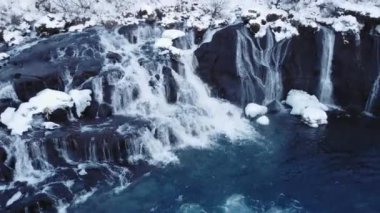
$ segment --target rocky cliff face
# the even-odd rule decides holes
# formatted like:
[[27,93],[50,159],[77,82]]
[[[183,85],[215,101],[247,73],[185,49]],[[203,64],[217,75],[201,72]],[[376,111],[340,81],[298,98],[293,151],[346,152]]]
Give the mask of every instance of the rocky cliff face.
[[[379,115],[380,102],[376,84],[379,73],[379,36],[375,31],[376,24],[368,21],[359,36],[354,34],[334,32],[333,54],[331,59],[331,80],[333,89],[332,96],[336,105],[351,112],[358,113],[366,111]],[[198,72],[202,79],[209,84],[215,95],[239,105],[244,105],[251,101],[262,103],[264,98],[249,100],[244,100],[244,84],[247,79],[240,77],[236,60],[237,54],[237,33],[245,29],[243,25],[234,25],[221,30],[214,35],[212,42],[203,45],[195,52],[199,62]],[[318,96],[319,92],[323,69],[322,63],[323,57],[323,49],[328,48],[323,41],[323,31],[309,27],[298,27],[299,35],[289,39],[289,44],[286,51],[273,53],[271,57],[285,57],[279,66],[283,87],[279,100],[283,100],[290,89],[299,89]],[[254,87],[256,96],[264,96],[268,88],[267,79],[267,72],[277,72],[269,66],[264,71],[259,67],[252,71],[264,83],[264,87]],[[247,55],[250,64],[256,64],[258,59],[252,56],[254,50],[250,45],[243,54]],[[252,33],[250,39],[263,46],[264,52],[268,46],[267,38],[254,38]],[[277,43],[271,48],[275,48],[281,43]],[[371,106],[367,106],[372,98]]]

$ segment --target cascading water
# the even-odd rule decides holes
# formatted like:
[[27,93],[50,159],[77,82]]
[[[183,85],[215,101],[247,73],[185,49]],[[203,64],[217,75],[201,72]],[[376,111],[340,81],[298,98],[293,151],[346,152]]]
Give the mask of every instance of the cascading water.
[[380,82],[380,37],[376,37],[375,39],[376,53],[376,59],[377,57],[376,63],[376,67],[378,71],[378,75],[374,83],[370,94],[365,107],[365,112],[371,114],[375,103],[378,99],[379,98]]
[[[117,60],[105,60],[100,74],[85,80],[77,89],[92,88],[93,98],[98,104],[105,104],[111,106],[114,116],[111,118],[85,122],[71,118],[70,125],[53,133],[35,130],[24,137],[12,137],[13,142],[0,143],[8,153],[6,165],[14,171],[8,187],[3,188],[12,193],[13,185],[16,181],[25,182],[35,190],[34,194],[47,193],[54,197],[54,187],[67,187],[77,201],[61,199],[53,201],[66,209],[68,202],[77,203],[99,190],[99,185],[91,179],[97,178],[119,189],[127,186],[134,172],[143,161],[153,165],[163,165],[178,161],[175,150],[188,147],[203,148],[213,146],[216,136],[223,135],[237,141],[242,135],[252,137],[254,133],[247,120],[243,119],[241,109],[225,101],[210,97],[208,87],[194,74],[197,63],[193,53],[197,47],[194,43],[194,35],[189,31],[181,42],[174,42],[179,50],[180,54],[172,54],[167,50],[155,48],[154,44],[164,31],[160,27],[142,25],[131,31],[128,37],[115,31],[97,29],[104,58],[110,53],[118,56]],[[17,99],[11,84],[2,86],[1,97]],[[74,88],[73,78],[69,72],[63,74],[66,92]],[[15,196],[19,199],[28,195],[21,191],[21,196]],[[78,182],[83,181],[86,187],[77,186]],[[13,158],[16,162],[12,163]]]
[[272,32],[269,30],[264,38],[252,38],[252,35],[245,26],[244,28],[237,30],[237,41],[236,64],[238,73],[242,80],[243,105],[249,102],[255,102],[261,104],[267,104],[275,100],[279,100],[282,98],[283,92],[281,72],[281,66],[285,58],[288,46],[289,46],[289,40],[283,40],[277,43]]
[[[193,42],[193,37],[190,33],[185,37],[189,40],[183,44],[190,43],[192,48],[187,50],[182,50],[180,55],[175,56],[175,62],[170,61],[167,55],[163,55],[150,45],[161,36],[161,29],[147,26],[137,29],[140,31],[136,43],[131,43],[120,35],[113,33],[103,32],[100,37],[106,50],[116,52],[124,56],[120,65],[111,65],[104,68],[103,73],[118,70],[118,75],[108,75],[107,82],[113,85],[112,98],[111,104],[115,113],[123,116],[140,117],[150,121],[154,129],[150,131],[143,131],[143,138],[154,138],[155,131],[161,135],[158,140],[140,140],[139,145],[148,152],[153,162],[169,162],[177,158],[171,152],[173,141],[179,147],[206,147],[210,145],[210,136],[217,134],[225,134],[230,137],[234,137],[247,130],[247,125],[241,117],[241,110],[227,103],[209,96],[209,92],[206,86],[194,73],[196,62],[193,53],[196,47]],[[227,120],[234,120],[233,125],[226,125]],[[172,63],[176,63],[177,72],[175,72]],[[96,90],[95,94],[105,92]],[[142,153],[134,153],[140,157]]]
[[319,99],[322,103],[330,105],[334,105],[333,90],[333,86],[331,78],[332,70],[332,64],[334,55],[335,37],[335,32],[332,30],[326,27],[322,27],[321,29],[322,37],[322,42],[321,65],[320,64],[321,71],[321,75],[319,85]]

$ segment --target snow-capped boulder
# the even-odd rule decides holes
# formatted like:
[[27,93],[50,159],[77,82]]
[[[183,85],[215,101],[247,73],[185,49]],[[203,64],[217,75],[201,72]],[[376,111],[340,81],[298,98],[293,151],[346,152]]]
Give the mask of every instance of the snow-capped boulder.
[[254,103],[251,103],[247,105],[245,109],[245,115],[250,118],[255,118],[262,115],[266,114],[268,112],[268,108],[264,106],[259,105]]
[[302,114],[301,114],[303,122],[310,126],[316,128],[320,126],[318,125],[323,125],[328,123],[328,120],[327,122],[328,117],[325,111],[324,112],[321,108],[310,106],[312,107],[307,107],[307,108],[303,110]]
[[163,32],[161,37],[163,38],[167,38],[173,40],[178,38],[183,37],[186,35],[184,31],[173,29],[169,29],[171,30],[166,30]]
[[319,101],[316,96],[312,95],[309,95],[307,92],[299,90],[290,90],[288,94],[285,103],[292,107],[292,109],[290,113],[293,115],[301,115],[304,110],[305,109],[309,107],[318,108],[319,108],[324,111],[325,111],[329,110],[327,106],[319,102]]
[[363,25],[359,23],[355,16],[349,15],[345,15],[347,16],[339,16],[338,18],[334,19],[334,24],[333,22],[332,27],[338,32],[346,32],[350,31],[356,34],[360,33],[360,32],[363,27]]
[[35,24],[36,32],[40,35],[44,36],[48,36],[60,33],[60,32],[64,31],[64,28],[66,24],[63,14],[49,14],[45,16],[44,16],[38,20]]
[[256,122],[261,125],[266,126],[270,124],[270,121],[268,117],[266,116],[260,116],[260,117],[256,119]]
[[154,46],[157,48],[168,50],[173,54],[175,55],[179,55],[181,54],[181,50],[173,46],[173,40],[175,40],[185,36],[186,35],[185,32],[178,30],[167,30],[162,33],[161,38],[157,39]]
[[312,127],[317,127],[320,125],[327,124],[327,113],[328,107],[318,101],[317,97],[300,90],[291,90],[288,94],[287,98],[285,103],[292,107],[291,114],[294,115],[301,115],[303,122]]
[[0,121],[5,125],[11,130],[11,134],[16,135],[21,135],[32,127],[33,117],[34,115],[41,114],[47,116],[57,110],[60,109],[72,108],[76,104],[77,111],[81,114],[84,109],[87,105],[89,99],[91,99],[90,95],[92,91],[86,90],[77,91],[75,90],[68,94],[64,92],[49,89],[45,89],[32,98],[27,102],[22,103],[17,110],[12,107],[7,108],[0,116]]
[[82,114],[87,107],[91,105],[91,95],[92,91],[90,90],[73,90],[69,91],[69,94],[72,98],[75,104],[76,111],[76,115],[79,117],[83,116],[82,115]]

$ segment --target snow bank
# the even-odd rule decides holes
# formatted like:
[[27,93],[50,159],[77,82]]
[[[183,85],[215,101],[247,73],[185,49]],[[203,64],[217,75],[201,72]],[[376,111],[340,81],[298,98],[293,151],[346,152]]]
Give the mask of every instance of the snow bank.
[[300,115],[306,124],[312,127],[317,127],[323,124],[327,124],[327,116],[326,111],[328,111],[328,107],[325,105],[319,102],[316,96],[312,95],[300,90],[291,90],[288,94],[286,101],[286,105],[287,104],[292,107],[291,114],[294,115]]
[[[39,114],[49,115],[53,112],[58,109],[72,108],[74,104],[78,105],[77,107],[77,111],[82,112],[84,106],[88,106],[88,99],[92,100],[90,96],[91,92],[90,90],[72,91],[68,94],[64,92],[49,89],[45,89],[32,98],[27,102],[21,104],[17,110],[11,107],[7,108],[0,116],[0,121],[5,125],[11,130],[11,134],[16,135],[21,135],[30,129],[33,120],[33,116]],[[52,127],[48,123],[46,127]]]
[[[256,37],[263,37],[269,29],[274,33],[277,41],[286,39],[298,35],[297,26],[302,25],[317,28],[322,24],[332,26],[340,32],[352,31],[356,33],[362,24],[353,20],[349,15],[369,17],[375,19],[380,18],[380,5],[378,0],[323,0],[275,1],[252,0],[228,1],[202,0],[187,1],[169,0],[141,0],[138,5],[133,0],[117,1],[102,0],[92,1],[81,1],[77,0],[65,1],[45,0],[47,1],[28,0],[26,4],[25,0],[13,0],[11,1],[0,1],[0,10],[4,11],[0,20],[0,26],[5,26],[3,32],[5,42],[11,45],[16,45],[35,35],[30,29],[37,29],[43,26],[50,29],[58,29],[64,32],[80,31],[87,27],[106,24],[121,25],[135,24],[143,21],[154,22],[166,28],[171,28],[179,23],[183,23],[186,28],[193,28],[199,31],[204,31],[210,28],[216,28],[237,22],[242,18],[249,28],[254,29]],[[167,32],[170,39],[183,35],[180,31]],[[78,25],[70,26],[78,21]],[[90,20],[83,23],[84,20]]]
[[266,114],[268,112],[268,108],[264,106],[259,105],[254,103],[251,103],[246,106],[245,111],[246,116],[250,118],[255,118],[262,115]]
[[256,121],[258,124],[263,125],[265,126],[270,124],[270,121],[268,117],[266,116],[260,116]]

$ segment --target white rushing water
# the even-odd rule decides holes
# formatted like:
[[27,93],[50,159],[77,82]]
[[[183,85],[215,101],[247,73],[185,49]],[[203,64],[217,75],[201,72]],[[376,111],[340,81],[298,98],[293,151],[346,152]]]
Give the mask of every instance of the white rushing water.
[[[194,74],[197,63],[193,53],[197,47],[194,43],[192,33],[187,33],[185,41],[180,42],[180,48],[187,44],[191,44],[191,49],[181,50],[180,55],[175,57],[178,63],[178,73],[171,69],[172,80],[176,84],[177,95],[175,103],[169,103],[166,98],[168,90],[167,83],[167,78],[163,72],[164,67],[171,67],[172,65],[167,55],[162,55],[158,49],[149,49],[151,44],[162,35],[162,29],[156,27],[146,26],[137,28],[137,44],[131,43],[121,35],[105,32],[101,33],[102,44],[107,51],[116,52],[123,56],[123,62],[119,65],[108,64],[102,71],[118,70],[120,75],[108,77],[108,81],[115,88],[112,94],[112,106],[115,113],[122,115],[142,118],[149,121],[153,124],[153,130],[140,129],[140,137],[134,143],[134,158],[147,157],[143,154],[148,154],[148,158],[151,163],[168,163],[178,160],[173,150],[186,147],[209,147],[213,142],[213,136],[224,134],[232,139],[236,139],[243,134],[248,134],[251,130],[247,121],[241,117],[242,112],[240,108],[221,100],[211,97],[207,86]],[[103,97],[101,87],[94,87],[96,97]],[[119,131],[123,134],[129,132],[128,128],[120,127]],[[172,143],[175,137],[175,144]]]
[[376,68],[378,71],[378,75],[374,83],[370,94],[365,107],[365,112],[369,114],[371,114],[376,100],[379,98],[380,82],[380,37],[376,37],[375,43],[376,47],[376,57],[377,59],[376,64]]
[[[283,93],[283,87],[281,73],[281,66],[285,58],[289,44],[289,40],[283,40],[277,43],[272,32],[268,32],[264,38],[254,38],[246,27],[237,31],[237,41],[236,64],[238,73],[242,80],[243,103],[250,102],[255,102],[259,104],[267,104],[274,100],[281,100]],[[262,103],[258,98],[257,89],[261,90],[264,95]]]
[[[8,160],[15,156],[15,162],[12,181],[10,186],[0,186],[2,190],[11,189],[16,181],[25,182],[35,187],[37,192],[49,193],[49,181],[55,180],[59,170],[66,168],[73,171],[79,178],[84,177],[94,168],[100,169],[105,176],[104,181],[110,184],[115,184],[115,192],[119,192],[130,184],[130,178],[133,174],[123,165],[144,161],[157,166],[180,162],[175,150],[187,148],[209,148],[216,145],[217,137],[224,136],[233,141],[255,137],[255,133],[248,121],[242,116],[243,112],[240,108],[225,101],[210,96],[210,92],[208,88],[195,73],[197,63],[194,52],[198,46],[194,44],[194,37],[192,32],[187,32],[185,37],[179,40],[176,47],[180,50],[178,55],[169,55],[167,50],[158,49],[154,47],[154,42],[162,36],[163,29],[152,26],[140,26],[131,32],[138,41],[133,43],[116,31],[98,29],[101,44],[104,50],[104,56],[110,52],[119,54],[121,58],[121,63],[105,62],[100,74],[92,78],[87,79],[85,84],[92,87],[94,100],[101,104],[105,103],[112,107],[114,114],[136,119],[149,125],[133,126],[128,123],[123,124],[115,128],[119,134],[128,138],[116,145],[117,149],[106,139],[99,140],[81,141],[80,137],[57,136],[47,140],[42,136],[37,136],[40,131],[30,132],[30,140],[25,137],[8,137],[5,132],[3,139],[9,138],[8,142],[0,140],[0,144],[8,153]],[[78,205],[98,190],[97,186],[81,190],[74,198],[73,205]],[[11,83],[1,84],[0,97],[5,98],[17,99]],[[82,126],[78,129],[79,133],[88,134],[93,131],[102,131],[110,123]],[[68,91],[72,89],[72,78],[67,71],[63,77],[66,84],[64,89]],[[77,179],[56,180],[66,185],[69,191]],[[65,201],[57,200],[60,209],[64,212],[66,208],[71,208]],[[210,40],[215,31],[210,31],[206,38],[206,43]],[[63,162],[48,162],[53,157]],[[126,164],[113,164],[114,161],[120,161]],[[56,167],[56,163],[65,165]],[[67,131],[73,131],[69,126]],[[130,139],[127,135],[134,135]],[[46,131],[45,135],[51,134]]]
[[335,39],[335,35],[334,31],[326,27],[322,27],[321,29],[322,37],[322,46],[321,65],[320,64],[321,69],[321,73],[319,85],[319,100],[323,103],[329,105],[334,105],[333,88],[333,86],[331,78],[332,70],[332,66],[334,54]]

